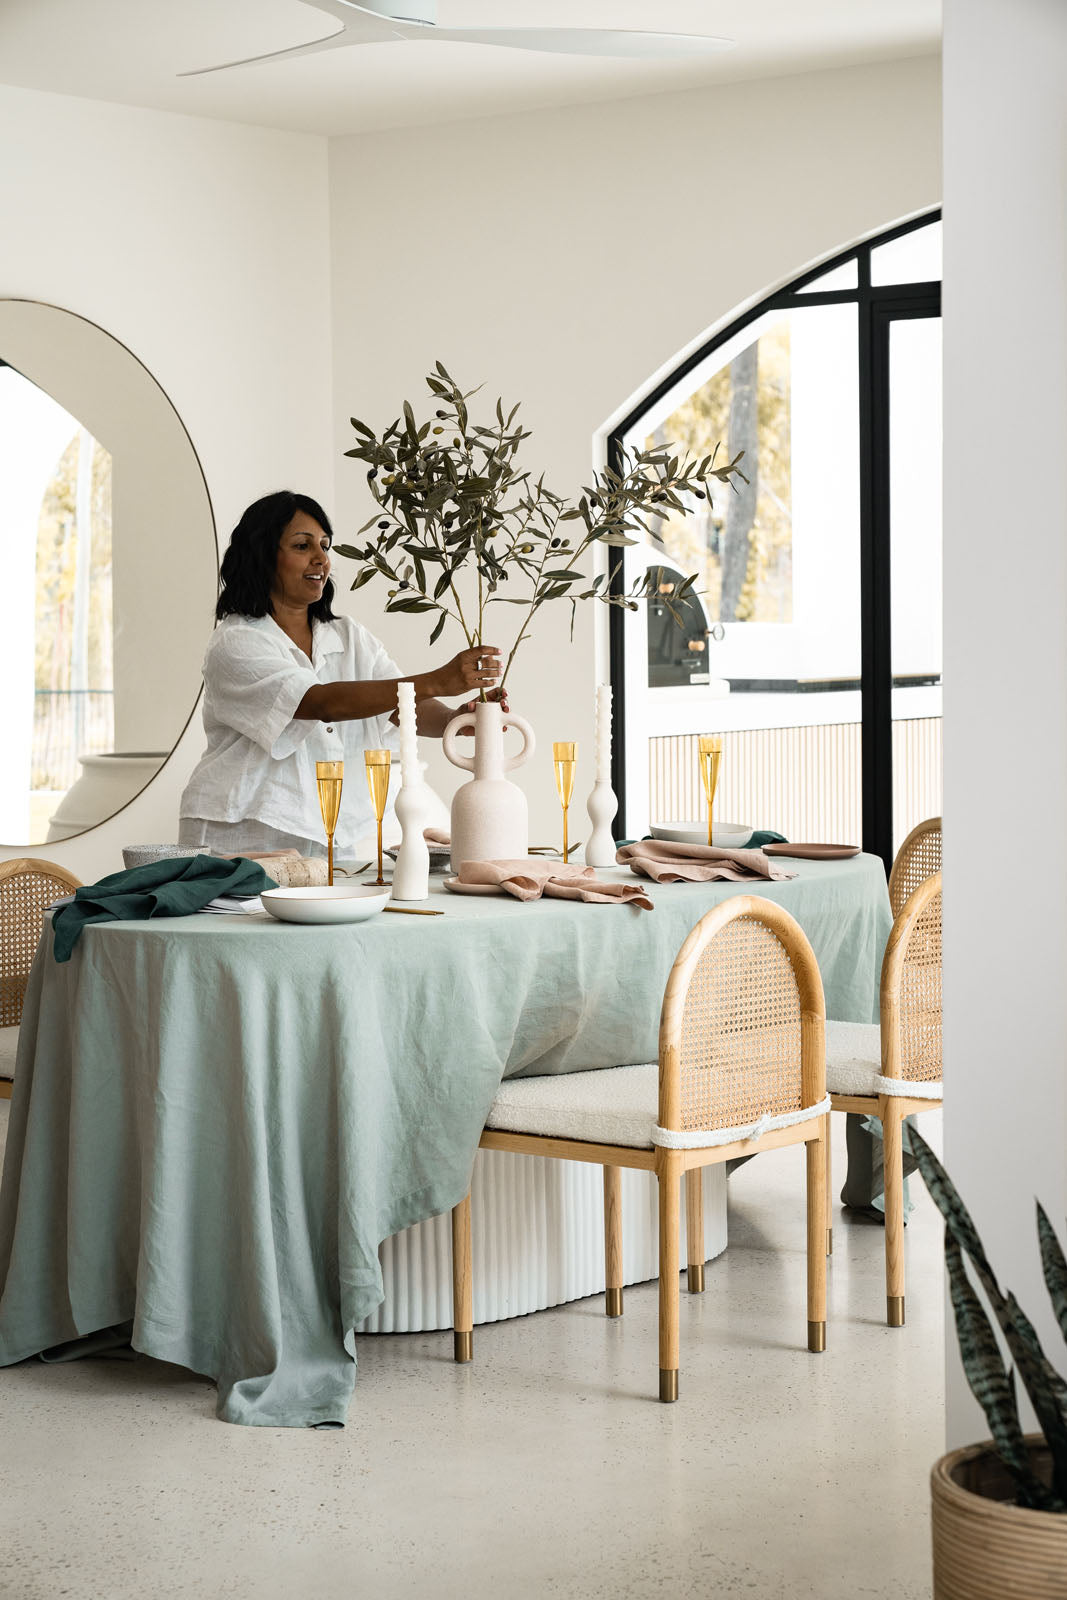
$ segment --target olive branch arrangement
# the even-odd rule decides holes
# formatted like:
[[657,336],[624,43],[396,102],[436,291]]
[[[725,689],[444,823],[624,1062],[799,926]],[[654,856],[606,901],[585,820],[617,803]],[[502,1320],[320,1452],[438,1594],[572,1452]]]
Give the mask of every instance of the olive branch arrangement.
[[[439,613],[429,640],[434,644],[450,616],[459,624],[469,646],[481,645],[488,607],[502,603],[523,607],[518,633],[505,662],[502,684],[538,610],[549,601],[570,600],[572,637],[577,600],[593,599],[632,610],[659,587],[660,569],[651,567],[623,593],[612,592],[611,581],[619,566],[588,579],[577,566],[596,543],[619,548],[637,543],[630,535],[639,530],[655,536],[648,522],[672,512],[689,515],[695,500],[710,497],[709,480],[732,484],[735,477],[747,482],[739,468],[742,452],[726,465],[715,466],[717,452],[698,461],[672,454],[669,447],[624,453],[621,472],[604,466],[574,505],[563,499],[517,464],[518,449],[530,435],[517,420],[518,404],[506,414],[498,398],[493,425],[472,422],[466,403],[478,390],[462,392],[440,361],[425,380],[438,405],[433,419],[418,425],[411,404],[379,436],[361,420],[351,419],[357,442],[344,455],[367,463],[367,482],[380,510],[360,528],[357,538],[375,529],[363,546],[340,544],[335,552],[361,564],[350,587],[355,591],[379,575],[390,582],[386,612]],[[457,579],[470,563],[477,575],[476,614],[465,611]],[[680,585],[673,598],[680,601],[697,581],[694,573]],[[565,525],[580,524],[569,536]]]

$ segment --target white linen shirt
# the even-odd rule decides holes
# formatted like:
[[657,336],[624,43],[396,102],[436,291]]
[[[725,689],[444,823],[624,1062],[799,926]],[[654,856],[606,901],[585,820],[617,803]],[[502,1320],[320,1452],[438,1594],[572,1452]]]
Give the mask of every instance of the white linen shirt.
[[376,827],[365,776],[364,749],[399,748],[399,731],[387,715],[330,723],[293,717],[305,694],[317,684],[402,677],[402,672],[378,639],[349,617],[313,623],[311,662],[269,615],[259,618],[232,615],[220,621],[207,648],[203,668],[205,691],[202,714],[208,744],[183,793],[179,810],[182,821],[195,818],[230,823],[256,822],[301,840],[325,838],[317,794],[315,764],[322,760],[344,760],[345,778],[334,848],[340,859],[351,854],[357,840]]

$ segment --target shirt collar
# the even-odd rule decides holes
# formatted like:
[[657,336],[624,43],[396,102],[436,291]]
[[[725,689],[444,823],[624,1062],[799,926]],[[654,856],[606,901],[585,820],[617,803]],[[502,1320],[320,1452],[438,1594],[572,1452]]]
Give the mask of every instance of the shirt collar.
[[[312,620],[312,665],[316,668],[324,657],[344,651],[345,645],[334,623]],[[263,630],[272,632],[281,639],[294,655],[303,658],[303,654],[269,613],[262,617],[246,619]]]

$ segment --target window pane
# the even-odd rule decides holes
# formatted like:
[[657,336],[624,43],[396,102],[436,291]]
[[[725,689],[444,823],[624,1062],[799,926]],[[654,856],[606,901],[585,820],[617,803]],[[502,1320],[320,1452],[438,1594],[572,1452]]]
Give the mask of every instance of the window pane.
[[916,229],[888,243],[874,248],[871,253],[871,281],[873,286],[886,286],[905,283],[939,281],[942,275],[942,224],[938,221]]
[[0,767],[0,839],[44,839],[53,812],[78,773],[78,757],[113,748],[113,634],[111,560],[111,457],[71,414],[12,367],[0,363],[0,479],[4,485],[16,592],[34,595],[32,606],[13,608],[0,641],[0,667],[8,693],[7,759]]
[[890,324],[890,496],[893,689],[894,851],[918,821],[941,814],[942,619],[941,440],[941,323],[939,318],[898,320]]
[[769,313],[730,340],[638,425],[629,447],[672,443],[704,455],[722,441],[721,460],[745,450],[742,466],[751,482],[738,495],[726,487],[692,517],[663,519],[658,540],[626,552],[629,578],[657,563],[685,575],[697,572],[707,627],[722,623],[723,639],[707,638],[692,615],[673,627],[675,650],[670,658],[670,628],[652,601],[648,612],[627,617],[627,832],[644,831],[648,821],[688,820],[702,815],[695,741],[700,732],[722,732],[725,738],[719,818],[777,830],[795,839],[860,840],[860,656],[857,315],[854,304]]
[[853,289],[858,288],[858,272],[856,260],[852,259],[806,284],[800,293]]

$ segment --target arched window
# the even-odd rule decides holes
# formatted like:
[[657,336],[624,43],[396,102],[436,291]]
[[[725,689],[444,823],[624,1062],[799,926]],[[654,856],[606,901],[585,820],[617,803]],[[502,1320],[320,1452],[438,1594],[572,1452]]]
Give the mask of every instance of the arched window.
[[[701,455],[719,443],[731,458],[742,448],[749,484],[723,490],[695,516],[665,520],[652,538],[627,551],[616,578],[621,587],[650,565],[662,567],[661,592],[637,615],[611,609],[611,651],[616,710],[615,779],[626,837],[646,832],[650,823],[701,816],[696,739],[701,732],[724,734],[719,816],[777,830],[796,840],[858,842],[886,859],[915,822],[941,810],[940,220],[931,212],[840,253],[749,310],[688,357],[635,407],[610,437],[608,459],[617,465],[622,448],[673,442]],[[676,576],[697,572],[700,604],[680,615],[669,600]]]

